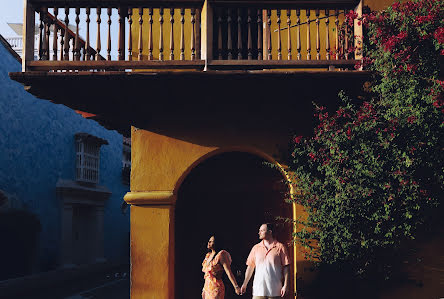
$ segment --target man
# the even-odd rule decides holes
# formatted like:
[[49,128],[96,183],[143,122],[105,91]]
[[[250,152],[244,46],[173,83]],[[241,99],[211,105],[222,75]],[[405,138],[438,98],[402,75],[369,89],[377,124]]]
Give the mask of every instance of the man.
[[[241,288],[241,294],[245,293],[249,281],[254,271],[255,273],[253,284],[253,299],[266,299],[283,297],[288,293],[289,273],[289,260],[287,251],[284,245],[276,240],[273,231],[273,225],[269,223],[261,225],[259,229],[259,238],[261,242],[255,245],[252,249],[249,255],[246,263],[248,267],[246,268],[245,279]],[[284,275],[284,283],[281,282]]]

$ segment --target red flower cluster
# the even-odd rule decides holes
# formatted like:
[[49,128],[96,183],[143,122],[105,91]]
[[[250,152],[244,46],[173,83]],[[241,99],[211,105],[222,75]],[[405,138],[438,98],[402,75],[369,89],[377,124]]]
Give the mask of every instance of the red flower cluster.
[[358,18],[359,15],[353,10],[351,10],[345,15],[346,21],[350,27],[353,26],[354,22],[354,20]]
[[316,158],[315,154],[311,152],[312,153],[310,153],[307,155],[311,158],[310,159],[314,161]]
[[297,144],[299,144],[301,141],[303,137],[304,136],[297,136],[294,138],[294,142]]
[[395,35],[391,36],[383,41],[383,46],[386,52],[391,52],[396,45],[404,40],[407,36],[408,35],[407,32],[403,31]]
[[444,106],[444,101],[441,99],[437,99],[434,103],[433,101],[433,106],[437,108],[439,108],[443,106]]
[[409,116],[407,119],[407,122],[411,124],[412,124],[416,121],[417,117],[412,115],[413,116]]
[[437,41],[438,43],[443,44],[444,44],[444,27],[439,27],[434,33],[434,37]]

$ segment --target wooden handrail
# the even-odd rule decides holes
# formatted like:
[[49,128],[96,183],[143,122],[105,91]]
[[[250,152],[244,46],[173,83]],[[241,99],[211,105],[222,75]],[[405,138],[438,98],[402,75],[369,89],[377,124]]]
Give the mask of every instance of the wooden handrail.
[[[55,17],[55,16],[48,12],[46,12],[47,18],[48,16],[51,20],[51,22],[53,25],[55,20],[57,25],[57,26],[65,31],[67,31],[68,35],[70,38],[74,38],[76,37],[76,33],[75,33],[70,29],[66,25],[64,22],[62,22],[56,18]],[[79,37],[78,40],[79,43],[82,47],[86,45],[86,41],[83,39]],[[89,46],[88,49],[90,52],[90,53],[95,55],[97,52],[95,49]],[[100,55],[100,58],[104,60],[105,59],[104,57]]]
[[[67,5],[70,6],[80,6],[84,7],[97,5],[106,6],[111,6],[116,7],[126,5],[136,6],[145,5],[154,6],[159,5],[168,6],[173,5],[182,6],[185,4],[203,5],[204,1],[202,0],[125,0],[94,0],[96,1],[88,0],[29,0],[33,5],[37,6],[63,7]],[[359,0],[210,0],[209,3],[221,3],[243,5],[256,6],[271,5],[275,7],[280,5],[289,6],[293,6],[295,5],[299,7],[303,6],[318,7],[328,5],[332,6],[335,5],[339,5],[356,6],[359,2]]]
[[116,8],[124,6],[145,7],[172,7],[176,8],[185,7],[202,7],[204,0],[137,0],[28,0],[36,7],[57,7],[62,8],[66,6],[73,7],[96,7],[94,6],[109,7]]
[[298,8],[303,9],[315,9],[313,8],[321,9],[325,9],[329,8],[332,9],[337,8],[341,9],[354,7],[358,5],[360,1],[358,0],[321,0],[317,1],[313,0],[258,0],[210,0],[208,1],[214,5],[221,6],[230,6],[255,8],[270,9],[294,9]]

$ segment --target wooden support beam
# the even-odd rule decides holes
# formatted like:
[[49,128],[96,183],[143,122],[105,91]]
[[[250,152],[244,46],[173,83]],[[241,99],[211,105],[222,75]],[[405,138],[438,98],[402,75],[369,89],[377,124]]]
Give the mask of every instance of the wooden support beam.
[[29,62],[34,60],[35,38],[35,10],[30,0],[24,0],[24,12],[23,35],[23,46],[22,69],[23,73],[28,70],[28,66]]
[[207,70],[208,63],[210,63],[213,58],[213,8],[212,8],[209,0],[206,0],[204,3],[201,14],[201,55],[200,59],[205,60],[205,70]]

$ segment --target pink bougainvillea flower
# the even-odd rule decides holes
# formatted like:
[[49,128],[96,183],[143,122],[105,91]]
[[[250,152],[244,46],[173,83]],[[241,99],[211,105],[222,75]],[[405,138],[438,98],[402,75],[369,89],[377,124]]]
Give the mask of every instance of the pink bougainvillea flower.
[[294,138],[294,142],[297,144],[300,143],[303,137],[304,136],[298,136]]
[[444,44],[444,27],[439,27],[434,33],[434,37],[437,41],[438,43],[443,44]]

